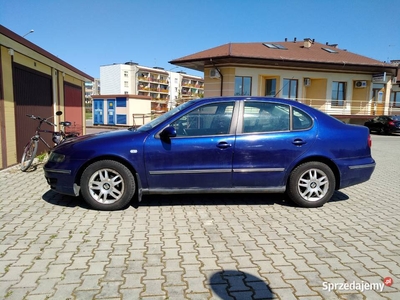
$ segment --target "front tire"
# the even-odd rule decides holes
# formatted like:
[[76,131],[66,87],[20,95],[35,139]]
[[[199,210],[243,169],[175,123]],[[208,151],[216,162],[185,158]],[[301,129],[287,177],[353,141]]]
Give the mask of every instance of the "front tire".
[[135,194],[136,188],[135,178],[129,169],[119,162],[111,160],[102,160],[94,163],[88,166],[83,173],[81,179],[81,192],[84,199],[90,206],[96,209],[112,211],[125,208],[130,202]]
[[329,166],[320,162],[308,162],[298,166],[298,167],[293,170],[290,176],[288,186],[288,195],[291,199],[294,202],[300,206],[310,208],[319,207],[329,201],[335,190],[336,181],[333,173]]
[[38,141],[33,139],[30,139],[32,140],[26,144],[28,145],[25,146],[23,154],[20,165],[20,170],[24,172],[29,169],[32,164],[34,159],[36,156],[38,145]]

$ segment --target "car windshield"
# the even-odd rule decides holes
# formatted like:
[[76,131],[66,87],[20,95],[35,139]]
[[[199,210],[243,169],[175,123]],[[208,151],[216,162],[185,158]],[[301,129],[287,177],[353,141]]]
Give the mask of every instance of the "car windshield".
[[[190,101],[178,106],[154,119],[148,123],[145,124],[136,129],[136,131],[141,132],[145,132],[149,130],[150,130],[163,122],[180,111],[190,106],[195,102],[193,101]],[[129,129],[133,130],[133,127]]]

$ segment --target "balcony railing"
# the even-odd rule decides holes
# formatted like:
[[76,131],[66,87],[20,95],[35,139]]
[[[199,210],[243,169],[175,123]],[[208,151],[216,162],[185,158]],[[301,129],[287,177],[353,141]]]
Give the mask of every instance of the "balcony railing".
[[400,107],[398,107],[391,105],[385,109],[384,103],[378,103],[373,100],[343,100],[343,101],[320,99],[306,99],[299,98],[293,100],[310,106],[326,113],[330,115],[353,116],[373,116],[378,115],[387,114],[391,115],[400,114]]

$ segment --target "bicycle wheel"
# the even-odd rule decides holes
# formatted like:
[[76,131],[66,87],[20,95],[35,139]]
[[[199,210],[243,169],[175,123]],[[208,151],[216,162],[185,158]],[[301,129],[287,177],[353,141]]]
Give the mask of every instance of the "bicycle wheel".
[[31,141],[25,146],[23,154],[21,161],[20,168],[23,172],[27,170],[31,165],[33,161],[36,156],[36,154],[38,146],[38,141],[36,140],[31,139]]

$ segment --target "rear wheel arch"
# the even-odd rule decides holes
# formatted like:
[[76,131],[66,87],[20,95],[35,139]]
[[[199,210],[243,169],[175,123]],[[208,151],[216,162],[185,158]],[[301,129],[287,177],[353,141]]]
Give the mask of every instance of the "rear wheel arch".
[[300,161],[295,165],[293,167],[288,174],[286,181],[286,185],[287,187],[289,183],[290,175],[297,167],[305,163],[310,162],[320,162],[326,164],[332,171],[335,177],[335,190],[339,189],[340,185],[340,173],[338,168],[334,162],[333,162],[328,158],[321,156],[312,156],[304,159]]
[[330,200],[335,190],[335,176],[331,168],[324,163],[315,161],[308,161],[310,162],[305,162],[299,165],[291,172],[288,183],[286,192],[290,199],[297,204],[303,207],[310,208],[320,207]]

